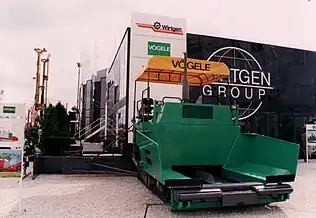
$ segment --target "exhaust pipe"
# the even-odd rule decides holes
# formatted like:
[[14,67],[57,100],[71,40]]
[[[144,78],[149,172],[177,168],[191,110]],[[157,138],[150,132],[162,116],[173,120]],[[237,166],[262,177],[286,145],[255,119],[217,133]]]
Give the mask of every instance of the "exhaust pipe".
[[188,80],[187,63],[187,54],[188,53],[184,52],[184,77],[182,83],[182,98],[183,102],[189,102],[189,87]]

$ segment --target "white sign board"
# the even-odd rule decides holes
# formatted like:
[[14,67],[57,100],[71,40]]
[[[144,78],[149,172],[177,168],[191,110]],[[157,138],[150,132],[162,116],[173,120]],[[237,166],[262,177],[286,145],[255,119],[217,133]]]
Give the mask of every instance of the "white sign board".
[[22,177],[21,171],[23,164],[23,158],[24,138],[25,116],[25,104],[11,104],[0,103],[0,178],[7,177]]
[[[186,38],[187,24],[186,19],[140,13],[133,13],[131,21],[131,59],[129,89],[131,90],[129,93],[129,117],[130,117],[128,126],[130,126],[133,115],[134,89],[134,82],[145,68],[149,60],[153,56],[162,56],[183,57],[185,51],[186,53],[186,45],[187,43]],[[160,101],[165,96],[181,97],[182,93],[181,86],[175,85],[155,84],[150,84],[151,92],[151,97]],[[138,83],[137,86],[136,97],[136,101],[141,98],[141,92],[147,87],[147,83]],[[128,141],[132,143],[132,133],[129,133]]]

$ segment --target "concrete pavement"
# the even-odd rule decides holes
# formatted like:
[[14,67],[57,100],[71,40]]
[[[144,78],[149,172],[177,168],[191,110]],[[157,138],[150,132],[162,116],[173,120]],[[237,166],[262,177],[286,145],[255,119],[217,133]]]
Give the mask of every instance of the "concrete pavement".
[[[91,218],[98,217],[118,218],[125,217],[144,217],[145,209],[147,204],[161,204],[161,202],[146,189],[136,178],[130,177],[123,177],[83,175],[74,176],[58,175],[40,175],[36,180],[32,180],[29,176],[23,183],[23,188],[21,193],[16,179],[4,179],[0,180],[0,217],[23,217],[21,218],[42,217],[83,217]],[[265,207],[226,209],[222,209],[205,212],[184,213],[174,214],[170,213],[168,205],[159,205],[149,206],[147,212],[147,217],[234,217],[287,217],[294,218],[305,217],[303,218],[315,217],[316,205],[316,160],[311,163],[300,163],[296,182],[293,185],[295,190],[290,200],[286,202],[275,204]],[[19,207],[18,200],[21,195],[21,209],[19,212]]]

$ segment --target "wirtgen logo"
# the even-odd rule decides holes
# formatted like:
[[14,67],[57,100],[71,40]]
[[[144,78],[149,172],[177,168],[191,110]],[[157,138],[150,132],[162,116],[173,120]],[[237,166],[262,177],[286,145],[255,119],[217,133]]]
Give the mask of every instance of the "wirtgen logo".
[[271,77],[270,72],[265,72],[255,57],[245,50],[237,47],[225,47],[216,51],[209,56],[208,61],[225,62],[230,69],[230,77],[225,81],[215,82],[209,85],[203,86],[202,91],[204,96],[222,96],[227,97],[226,94],[229,94],[232,99],[242,102],[243,108],[239,108],[240,113],[239,116],[239,120],[243,120],[248,118],[255,114],[259,110],[267,96],[267,92],[274,89],[271,83]]
[[136,23],[138,27],[143,28],[152,29],[154,32],[163,33],[169,34],[182,35],[184,34],[182,28],[170,25],[164,24],[159,23],[161,22],[154,22],[154,24],[148,24]]

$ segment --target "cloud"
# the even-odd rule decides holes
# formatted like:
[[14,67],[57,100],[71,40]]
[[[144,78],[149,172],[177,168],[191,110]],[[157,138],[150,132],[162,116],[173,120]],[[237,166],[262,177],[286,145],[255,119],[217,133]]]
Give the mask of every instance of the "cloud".
[[[38,4],[34,2],[22,1],[21,0],[19,4],[12,4],[7,7],[7,13],[8,17],[7,22],[7,29],[10,30],[21,30],[26,31],[33,30],[42,29],[53,24],[54,20],[49,15],[50,12],[47,7],[42,7],[42,4]],[[29,13],[24,13],[27,12]]]
[[97,68],[109,67],[126,27],[130,25],[130,15],[132,11],[157,14],[173,17],[182,17],[187,19],[189,32],[201,33],[211,35],[272,43],[316,50],[316,34],[311,26],[316,18],[314,1],[294,0],[268,0],[264,1],[242,0],[237,1],[225,0],[215,0],[175,1],[165,0],[156,1],[150,0],[117,0],[113,1],[101,0],[47,0],[43,1],[37,0],[1,0],[0,7],[0,89],[5,89],[4,101],[24,101],[31,104],[34,98],[35,84],[33,80],[36,70],[36,53],[32,50],[36,47],[46,47],[52,56],[51,67],[49,82],[48,97],[50,101],[65,100],[72,106],[76,101],[77,70],[76,63],[80,58],[80,53],[85,51],[86,59],[95,59],[96,57],[93,53],[93,43],[97,42],[98,54]]

